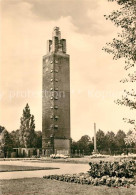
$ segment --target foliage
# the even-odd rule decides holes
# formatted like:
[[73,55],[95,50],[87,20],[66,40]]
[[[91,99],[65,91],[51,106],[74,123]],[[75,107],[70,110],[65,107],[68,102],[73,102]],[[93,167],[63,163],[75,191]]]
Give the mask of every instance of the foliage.
[[73,141],[72,140],[71,146],[71,150],[73,154],[75,151],[79,152],[80,151],[83,155],[83,153],[87,155],[89,155],[93,150],[93,143],[91,141],[90,137],[87,135],[85,135],[81,137],[77,142]]
[[120,130],[119,130],[116,135],[115,137],[116,147],[119,148],[120,151],[123,152],[123,149],[127,148],[126,147],[124,139],[125,139],[126,135],[124,131]]
[[115,177],[120,177],[133,178],[134,176],[135,171],[136,173],[136,163],[135,161],[131,161],[115,162],[106,162],[100,161],[99,163],[95,163],[91,162],[89,163],[90,167],[89,174],[94,178],[98,177],[99,178],[103,176],[109,175],[108,176],[112,177],[117,176]]
[[[31,143],[31,147],[36,148],[42,148],[42,132],[40,131],[34,131],[32,145]],[[12,131],[10,134],[13,144],[13,147],[16,148],[22,147],[21,146],[19,139],[20,135],[20,130],[15,130],[17,131]]]
[[83,151],[83,149],[85,154],[89,154],[91,149],[90,144],[91,144],[91,140],[89,136],[87,135],[83,135],[85,136],[82,136],[78,142],[79,148],[82,152]]
[[119,186],[129,187],[131,183],[132,184],[135,185],[135,183],[134,179],[130,179],[123,177],[124,178],[119,178],[115,176],[115,177],[104,176],[100,178],[94,178],[90,176],[89,175],[84,173],[79,173],[81,174],[73,174],[69,175],[71,174],[59,175],[49,175],[42,177],[45,179],[57,180],[67,182],[82,184],[82,185],[85,184],[89,185],[98,186],[105,185],[109,187],[121,187]]
[[53,179],[66,182],[70,182],[75,183],[92,185],[96,186],[101,185],[106,185],[110,187],[115,187],[124,186],[129,187],[131,183],[135,185],[135,181],[133,178],[136,171],[136,162],[134,161],[114,162],[113,163],[109,162],[104,162],[100,161],[99,163],[94,163],[90,162],[89,164],[91,168],[90,169],[87,173],[71,174],[73,175],[68,174],[62,175],[48,175],[43,177],[43,178],[48,179]]
[[[20,134],[20,130],[12,131],[10,134],[4,127],[4,129],[1,134],[0,143],[0,147],[3,152],[4,152],[6,158],[8,152],[9,156],[10,158],[10,154],[13,150],[13,148],[17,148],[21,147],[19,139]],[[31,147],[36,148],[42,148],[42,133],[41,131],[38,131],[34,132],[33,139],[33,143],[32,141]]]
[[7,155],[8,153],[8,155],[12,152],[13,146],[13,142],[11,138],[10,133],[5,129],[4,129],[1,134],[0,147],[4,153],[5,158]]
[[132,132],[131,130],[131,133],[127,135],[125,139],[124,139],[126,144],[129,145],[134,145],[134,142],[136,145],[136,126]]
[[27,103],[26,106],[24,110],[23,111],[23,116],[21,118],[21,124],[20,128],[19,135],[20,146],[22,147],[29,148],[33,147],[35,140],[35,128],[34,117],[35,116],[31,115],[29,106]]
[[103,150],[104,150],[105,146],[105,135],[103,131],[99,129],[96,134],[96,138],[97,146],[98,151]]
[[[106,19],[111,21],[112,22],[118,27],[120,27],[121,31],[122,32],[118,33],[118,37],[113,39],[113,41],[109,43],[106,44],[108,45],[102,49],[111,55],[112,53],[114,61],[115,60],[117,60],[121,58],[125,60],[125,70],[129,71],[127,78],[122,79],[121,82],[125,83],[128,82],[134,83],[136,80],[136,29],[136,1],[134,0],[110,0],[112,1],[116,1],[116,2],[120,7],[121,8],[117,10],[112,12],[111,14],[107,16],[105,15]],[[136,109],[136,91],[132,88],[131,90],[127,90],[125,89],[121,99],[119,99],[115,102],[119,105],[124,105],[130,108],[131,109]],[[127,136],[127,140],[126,138],[125,140],[127,144],[133,143],[136,143],[136,125],[134,122],[134,127],[131,135]],[[133,119],[128,119],[128,123],[132,124],[131,122],[135,120]],[[130,69],[132,70],[130,73]]]
[[87,172],[89,173],[70,174],[58,175],[49,175],[42,177],[45,179],[57,180],[67,182],[82,184],[92,185],[94,186],[105,185],[109,187],[121,187],[119,186],[129,187],[131,183],[132,184],[135,185],[135,182],[134,175],[136,172],[136,163],[135,161],[131,161],[113,162],[107,162],[101,161],[97,163],[93,162],[89,162],[90,168],[91,169]]
[[19,136],[20,133],[19,130],[15,130],[17,131],[12,131],[10,134],[13,144],[13,148],[19,148],[20,147]]
[[117,60],[118,59],[123,58],[127,59],[125,61],[125,68],[126,70],[130,68],[135,66],[136,58],[136,27],[135,23],[136,17],[136,1],[134,0],[115,0],[120,7],[120,9],[115,11],[115,9],[110,15],[106,16],[105,14],[106,19],[107,19],[114,23],[116,26],[121,28],[122,29],[121,33],[118,33],[118,38],[114,38],[112,42],[111,43],[107,43],[107,47],[103,48],[105,51],[111,54],[113,54],[113,59]]
[[2,133],[2,132],[5,128],[5,127],[0,125],[0,133]]
[[71,152],[74,153],[76,149],[77,151],[78,149],[78,143],[76,142],[77,141],[71,140]]
[[38,148],[42,148],[42,132],[40,131],[36,131],[35,134],[35,143],[34,147]]
[[[96,134],[97,142],[97,146],[98,152],[100,152],[102,154],[110,154],[110,155],[126,153],[127,154],[130,149],[130,152],[132,148],[135,148],[135,144],[127,144],[127,147],[125,143],[127,138],[133,132],[129,131],[127,135],[125,133],[123,130],[119,130],[116,134],[114,132],[110,131],[109,131],[105,134],[102,130],[98,130]],[[76,142],[77,141],[72,141],[71,146],[72,155],[76,150],[78,154],[79,149],[82,154],[83,149],[86,155],[90,155],[93,151],[94,147],[94,142],[93,144],[94,137],[91,142],[91,140],[89,136],[85,135],[81,137],[81,139]],[[132,139],[134,139],[133,136]]]
[[108,131],[105,136],[105,142],[110,154],[114,154],[115,148],[116,148],[115,135],[112,131],[110,132]]

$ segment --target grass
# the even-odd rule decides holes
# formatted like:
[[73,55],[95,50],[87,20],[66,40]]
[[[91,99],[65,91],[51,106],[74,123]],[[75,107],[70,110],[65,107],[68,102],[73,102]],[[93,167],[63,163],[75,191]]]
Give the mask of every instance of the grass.
[[23,166],[9,165],[0,165],[0,172],[7,172],[22,171],[26,171],[41,170],[45,170],[58,169],[58,168],[45,167],[41,167],[27,166]]
[[136,193],[136,186],[133,186],[129,188],[119,187],[121,188],[115,188],[103,186],[94,186],[77,184],[73,183],[69,183],[58,181],[52,180],[48,180],[41,178],[25,178],[23,179],[3,180],[0,181],[2,195],[70,195],[97,195],[135,195]]

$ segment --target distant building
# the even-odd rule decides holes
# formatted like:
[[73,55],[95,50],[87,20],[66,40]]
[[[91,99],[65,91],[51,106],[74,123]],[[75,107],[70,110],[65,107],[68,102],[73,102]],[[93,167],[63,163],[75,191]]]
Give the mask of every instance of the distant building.
[[49,156],[49,155],[54,153],[59,154],[70,154],[70,62],[70,58],[66,51],[66,40],[61,38],[61,33],[59,27],[55,27],[52,36],[52,40],[48,40],[47,45],[47,54],[43,58],[43,82],[42,87],[43,91],[42,106],[42,141],[43,155]]

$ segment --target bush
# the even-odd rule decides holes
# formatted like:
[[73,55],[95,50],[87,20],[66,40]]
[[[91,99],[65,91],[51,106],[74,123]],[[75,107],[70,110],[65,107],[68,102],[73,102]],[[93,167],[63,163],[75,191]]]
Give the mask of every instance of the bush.
[[130,178],[124,178],[126,177],[119,178],[115,176],[115,177],[104,176],[100,178],[94,178],[89,175],[90,174],[81,173],[79,174],[74,174],[68,175],[70,174],[60,175],[52,175],[44,176],[43,178],[47,179],[63,181],[65,182],[76,183],[84,185],[84,184],[96,186],[105,185],[111,187],[111,186],[114,187],[121,187],[119,186],[129,187],[131,183],[132,184],[134,185],[135,184],[134,179]]
[[92,176],[94,178],[100,178],[100,177],[108,175],[108,176],[113,177],[115,176],[121,178],[123,177],[128,178],[133,178],[134,176],[135,171],[136,173],[136,162],[134,161],[130,161],[114,162],[105,162],[101,161],[98,163],[94,163],[90,162],[89,164],[91,168],[90,169],[88,172],[90,176]]
[[60,181],[76,183],[83,184],[98,186],[101,185],[105,185],[111,187],[121,187],[119,186],[129,187],[130,185],[131,184],[135,185],[135,181],[133,178],[136,171],[136,162],[134,161],[113,162],[105,162],[101,161],[98,163],[94,163],[90,162],[89,164],[91,168],[90,169],[88,172],[89,173],[71,174],[72,175],[67,174],[63,175],[51,175],[45,176],[42,178],[49,179],[58,180]]

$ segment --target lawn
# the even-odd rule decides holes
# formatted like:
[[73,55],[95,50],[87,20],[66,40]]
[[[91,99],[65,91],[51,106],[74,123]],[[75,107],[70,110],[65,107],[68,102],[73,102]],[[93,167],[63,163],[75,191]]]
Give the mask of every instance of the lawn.
[[132,186],[129,188],[122,187],[118,188],[109,187],[103,186],[96,186],[84,185],[72,183],[68,183],[59,181],[49,180],[41,178],[25,178],[23,179],[5,180],[1,180],[0,182],[2,195],[49,195],[74,195],[78,194],[76,195],[135,195],[136,193],[136,186]]
[[9,165],[0,165],[0,172],[6,172],[21,171],[26,171],[41,170],[45,170],[58,169],[58,168],[45,167],[41,167],[27,166],[23,166]]

